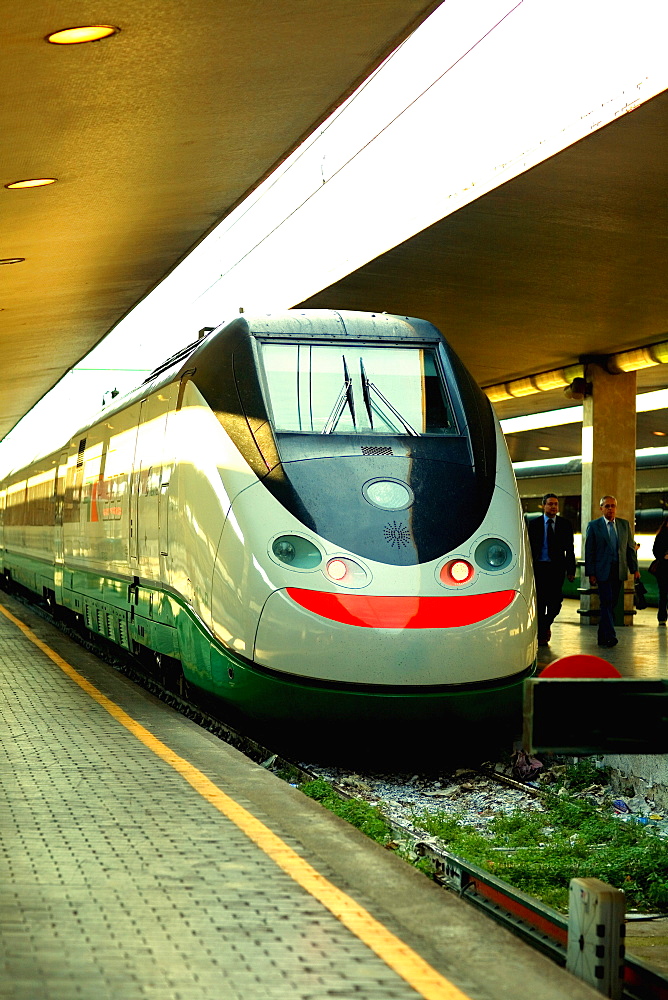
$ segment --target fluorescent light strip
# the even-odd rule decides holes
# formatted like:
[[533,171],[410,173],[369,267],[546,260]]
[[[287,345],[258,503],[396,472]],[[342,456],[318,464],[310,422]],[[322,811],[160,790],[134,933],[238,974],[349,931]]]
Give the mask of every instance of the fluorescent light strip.
[[668,407],[668,389],[663,389],[641,394],[636,397],[636,412],[647,412]]
[[[529,468],[544,468],[547,470],[552,467],[575,461],[581,460],[581,455],[575,455],[560,458],[540,459],[512,463],[514,470],[521,470]],[[636,457],[649,456],[657,457],[661,456],[668,455],[668,447],[663,448],[649,448],[637,449],[635,453]]]
[[562,425],[570,423],[578,423],[583,421],[583,409],[581,405],[534,414],[530,414],[507,419],[499,421],[504,434],[514,433]]
[[527,468],[532,468],[539,467],[547,469],[555,466],[559,466],[569,462],[579,460],[581,456],[577,455],[573,456],[563,457],[558,458],[542,459],[531,461],[516,462],[512,463],[514,470],[521,470]]
[[[504,434],[517,433],[533,430],[581,422],[583,418],[583,406],[575,406],[540,413],[508,418],[500,421],[501,428]],[[636,395],[636,412],[650,412],[668,407],[668,388]]]

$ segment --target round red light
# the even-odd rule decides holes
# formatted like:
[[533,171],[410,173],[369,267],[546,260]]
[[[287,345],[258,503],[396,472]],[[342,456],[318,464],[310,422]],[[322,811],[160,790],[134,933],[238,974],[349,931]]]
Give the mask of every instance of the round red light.
[[447,585],[467,583],[472,577],[474,572],[473,566],[463,559],[456,559],[447,563],[441,570],[439,575],[442,582]]
[[455,561],[450,568],[450,572],[453,579],[457,582],[463,582],[468,579],[471,573],[471,568],[465,561]]
[[341,581],[346,577],[348,570],[346,563],[339,559],[332,559],[327,565],[327,572],[331,579],[335,581]]

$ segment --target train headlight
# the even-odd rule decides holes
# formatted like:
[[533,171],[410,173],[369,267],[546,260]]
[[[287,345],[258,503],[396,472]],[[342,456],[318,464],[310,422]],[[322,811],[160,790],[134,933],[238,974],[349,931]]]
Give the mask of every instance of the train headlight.
[[477,547],[475,551],[475,560],[481,568],[487,571],[498,571],[507,568],[510,564],[513,558],[511,549],[503,540],[496,538],[488,538],[481,542]]
[[271,551],[274,557],[282,563],[296,569],[316,569],[322,561],[322,555],[319,549],[312,543],[303,537],[295,535],[283,535],[274,540],[271,547]]
[[447,585],[461,585],[470,581],[474,573],[474,567],[464,559],[456,558],[451,560],[442,567],[439,574],[441,582]]
[[397,480],[383,479],[374,479],[364,484],[362,491],[363,495],[368,502],[378,508],[391,511],[407,509],[414,503],[414,495],[412,489],[406,484]]
[[369,576],[365,569],[357,562],[347,557],[337,556],[329,560],[326,565],[326,575],[334,582],[342,586],[350,588],[356,588],[364,586],[368,582]]

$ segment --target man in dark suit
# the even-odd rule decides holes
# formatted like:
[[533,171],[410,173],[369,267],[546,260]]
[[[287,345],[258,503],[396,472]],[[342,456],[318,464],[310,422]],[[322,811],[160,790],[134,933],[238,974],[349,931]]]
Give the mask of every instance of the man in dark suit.
[[598,645],[610,648],[617,644],[613,615],[623,581],[627,579],[629,572],[639,579],[636,549],[632,530],[628,521],[616,517],[617,502],[614,497],[607,495],[599,500],[602,516],[589,522],[586,532],[585,545],[585,574],[589,577],[590,585],[598,587],[600,603],[600,617],[598,631]]
[[555,494],[549,493],[543,496],[541,506],[542,516],[529,521],[527,527],[531,549],[536,586],[537,608],[538,645],[547,646],[551,637],[551,625],[561,609],[563,580],[566,575],[571,582],[575,577],[575,558],[572,526],[567,519],[559,516],[559,499]]

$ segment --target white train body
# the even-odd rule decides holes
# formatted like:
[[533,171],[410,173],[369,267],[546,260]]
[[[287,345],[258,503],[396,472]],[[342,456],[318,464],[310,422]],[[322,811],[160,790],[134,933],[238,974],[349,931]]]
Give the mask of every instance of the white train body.
[[356,719],[460,726],[489,720],[518,705],[522,680],[535,664],[536,646],[533,580],[515,482],[504,441],[489,404],[436,329],[424,321],[363,314],[295,311],[277,316],[240,317],[187,350],[134,393],[105,411],[59,451],[9,475],[0,485],[0,559],[5,578],[26,587],[81,618],[89,628],[128,648],[179,662],[187,680],[242,713],[278,727],[315,728]]

